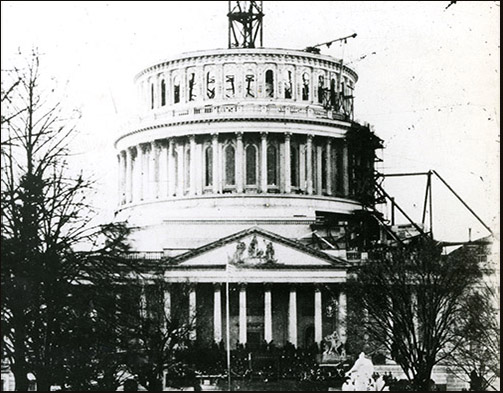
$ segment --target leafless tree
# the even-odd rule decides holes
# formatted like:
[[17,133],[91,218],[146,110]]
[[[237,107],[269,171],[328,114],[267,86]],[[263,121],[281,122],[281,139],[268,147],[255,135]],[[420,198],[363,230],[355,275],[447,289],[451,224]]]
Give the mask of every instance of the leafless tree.
[[[88,201],[93,184],[80,173],[72,176],[69,166],[69,145],[76,133],[75,126],[79,116],[66,116],[53,81],[48,82],[40,75],[40,57],[35,51],[21,67],[2,71],[1,166],[1,220],[2,342],[16,380],[16,390],[26,391],[28,387],[27,372],[35,373],[39,390],[48,390],[55,381],[61,336],[71,308],[71,295],[75,285],[92,282],[97,279],[105,283],[118,259],[109,258],[115,249],[123,250],[124,230],[116,232],[117,226],[108,226],[104,232],[89,225],[94,213]],[[88,242],[94,253],[80,254],[75,252],[75,245]],[[100,234],[107,238],[102,244],[97,243]]]
[[416,390],[429,391],[432,367],[444,361],[456,350],[468,344],[469,340],[465,330],[468,300],[473,293],[473,288],[480,284],[483,275],[476,253],[469,251],[451,256],[442,254],[442,249],[435,241],[425,237],[410,244],[394,247],[383,247],[374,250],[369,255],[369,260],[361,264],[356,270],[350,284],[353,302],[368,314],[367,331],[371,339],[387,349],[388,354],[400,365]]

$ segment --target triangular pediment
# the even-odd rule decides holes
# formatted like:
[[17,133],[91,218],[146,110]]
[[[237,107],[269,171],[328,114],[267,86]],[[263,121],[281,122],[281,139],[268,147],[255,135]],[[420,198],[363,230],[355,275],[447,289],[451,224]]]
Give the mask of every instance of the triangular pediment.
[[216,266],[227,265],[248,268],[293,268],[297,267],[342,268],[348,267],[344,260],[328,255],[321,251],[309,247],[276,234],[257,227],[253,227],[195,249],[174,258],[171,262],[179,266]]

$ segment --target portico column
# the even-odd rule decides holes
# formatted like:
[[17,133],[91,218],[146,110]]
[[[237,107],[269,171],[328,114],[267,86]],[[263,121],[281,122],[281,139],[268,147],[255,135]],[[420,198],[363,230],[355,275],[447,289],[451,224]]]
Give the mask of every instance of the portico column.
[[291,191],[291,133],[286,132],[288,133],[285,133],[285,146],[284,150],[285,158],[285,172],[284,170],[285,176],[285,193],[290,193]]
[[244,154],[243,149],[243,135],[240,131],[237,134],[236,168],[236,189],[237,193],[243,193],[243,158]]
[[218,193],[219,189],[218,168],[218,134],[213,134],[212,137],[212,183],[213,192],[214,194]]
[[197,158],[196,148],[195,135],[191,135],[190,138],[190,163],[189,161],[190,170],[189,183],[190,181],[189,188],[189,195],[193,195],[195,194],[196,186],[196,167],[195,163]]
[[222,322],[221,299],[221,285],[218,283],[214,285],[214,318],[213,316],[214,324],[214,340],[216,343],[220,343],[222,339]]
[[191,327],[189,335],[189,339],[194,341],[197,337],[196,326],[196,309],[197,305],[196,300],[196,288],[194,284],[190,289],[189,294],[189,323]]
[[260,188],[261,192],[266,193],[267,191],[267,134],[265,133],[261,133],[261,186]]
[[163,294],[164,308],[164,317],[162,321],[164,331],[167,327],[165,323],[171,319],[171,293],[169,289],[165,289]]
[[307,190],[307,194],[312,195],[313,193],[313,171],[312,162],[312,135],[308,135],[307,137],[306,154],[306,166]]
[[264,293],[264,340],[268,343],[272,341],[272,296],[271,289],[270,285],[266,285]]
[[289,342],[293,344],[297,348],[297,295],[295,287],[291,287],[289,294],[289,321],[288,326],[289,338]]
[[126,176],[125,180],[126,192],[126,198],[125,202],[129,204],[132,200],[132,160],[133,160],[132,156],[132,152],[130,148],[126,148],[125,153],[126,151]]
[[170,197],[174,195],[176,186],[175,181],[176,174],[175,173],[174,150],[174,143],[173,139],[169,139],[168,143],[167,162],[168,177],[167,179],[168,183],[167,184],[167,188],[168,196]]
[[328,195],[332,195],[332,151],[331,146],[332,148],[332,143],[331,139],[328,139],[326,147],[326,190]]
[[322,295],[320,287],[315,287],[314,296],[314,338],[315,342],[319,345],[322,341]]
[[347,311],[346,294],[343,289],[341,289],[339,294],[339,298],[338,321],[339,321],[338,326],[338,331],[340,339],[344,344],[346,341],[346,319]]
[[349,172],[348,161],[348,150],[347,143],[345,142],[342,149],[342,165],[343,187],[343,196],[348,196],[349,194],[349,175],[348,170]]
[[246,344],[247,340],[247,321],[246,298],[246,285],[241,285],[239,289],[239,340],[240,344]]

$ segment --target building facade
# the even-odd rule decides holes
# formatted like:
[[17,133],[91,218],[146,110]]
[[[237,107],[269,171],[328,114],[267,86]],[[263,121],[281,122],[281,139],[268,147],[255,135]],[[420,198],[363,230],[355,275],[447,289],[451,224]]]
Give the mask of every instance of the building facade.
[[[356,73],[332,57],[304,51],[238,48],[187,53],[144,69],[135,78],[139,100],[139,114],[114,143],[118,151],[119,205],[116,215],[118,221],[127,221],[133,229],[131,241],[136,258],[157,261],[162,268],[164,281],[172,285],[164,293],[166,313],[174,303],[186,302],[190,319],[196,320],[193,337],[203,344],[226,341],[225,298],[224,284],[230,284],[230,341],[232,348],[237,343],[253,346],[265,341],[282,345],[288,342],[300,347],[308,346],[335,331],[344,343],[347,304],[344,286],[348,264],[347,259],[354,247],[351,226],[360,221],[359,216],[372,203],[375,153],[380,141],[368,128],[352,121],[353,90],[357,81]],[[192,284],[188,299],[174,300],[181,293],[175,288],[182,283]]]

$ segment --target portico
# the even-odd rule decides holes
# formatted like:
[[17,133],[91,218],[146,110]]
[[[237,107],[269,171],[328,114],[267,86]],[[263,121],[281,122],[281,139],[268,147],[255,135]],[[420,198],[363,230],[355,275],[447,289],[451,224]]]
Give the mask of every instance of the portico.
[[322,342],[323,337],[336,331],[344,342],[346,335],[345,321],[346,307],[344,287],[347,265],[344,261],[261,229],[254,227],[173,258],[165,273],[165,280],[173,285],[165,290],[165,300],[181,295],[175,286],[190,280],[191,284],[187,305],[190,319],[196,320],[192,338],[206,344],[226,342],[226,302],[229,301],[230,341],[232,349],[238,344],[252,346],[273,341],[280,346],[288,342],[299,348]]

